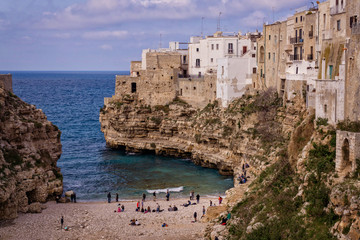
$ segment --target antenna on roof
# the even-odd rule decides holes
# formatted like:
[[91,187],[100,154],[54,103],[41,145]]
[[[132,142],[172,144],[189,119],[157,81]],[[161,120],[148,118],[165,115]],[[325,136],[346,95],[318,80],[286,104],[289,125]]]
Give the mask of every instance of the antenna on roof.
[[219,12],[218,20],[217,25],[217,31],[221,31],[221,21],[220,23],[221,19],[221,17],[220,19],[222,12]]
[[201,38],[203,38],[203,25],[204,17],[202,17],[201,22]]

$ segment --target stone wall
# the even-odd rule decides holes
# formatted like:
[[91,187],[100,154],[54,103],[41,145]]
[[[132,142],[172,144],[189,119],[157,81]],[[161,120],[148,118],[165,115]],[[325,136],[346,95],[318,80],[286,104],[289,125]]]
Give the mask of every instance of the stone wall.
[[12,85],[12,75],[10,74],[0,74],[0,88],[3,88],[8,91],[13,92]]
[[209,103],[213,102],[216,98],[216,73],[212,74],[205,74],[205,76],[200,78],[178,78],[179,84],[179,98],[185,101],[194,107],[201,108],[205,107]]
[[332,80],[316,80],[316,118],[324,118],[328,119],[329,124],[335,124],[339,121],[344,120],[344,99],[345,83],[343,79],[334,81]]
[[345,176],[349,173],[353,172],[357,169],[356,163],[356,159],[360,159],[360,133],[349,132],[345,131],[337,131],[336,138],[336,171],[341,174]]

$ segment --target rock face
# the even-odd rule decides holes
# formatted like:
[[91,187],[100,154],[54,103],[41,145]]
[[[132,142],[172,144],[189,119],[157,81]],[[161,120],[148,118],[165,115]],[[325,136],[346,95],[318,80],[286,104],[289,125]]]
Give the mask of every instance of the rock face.
[[59,169],[56,164],[62,153],[62,147],[60,141],[61,132],[57,127],[47,120],[45,114],[34,106],[26,103],[10,92],[0,88],[0,219],[11,219],[17,217],[18,212],[41,212],[41,204],[53,198],[58,194],[62,194],[62,176]]
[[[208,105],[202,110],[195,109],[183,101],[176,99],[168,105],[146,106],[135,95],[115,96],[111,99],[107,99],[106,103],[102,109],[100,115],[101,129],[104,133],[107,145],[113,148],[125,147],[127,151],[137,152],[150,150],[158,154],[190,158],[195,163],[204,167],[215,168],[219,170],[221,174],[239,176],[243,161],[246,161],[257,168],[253,170],[259,172],[275,159],[278,146],[285,142],[290,132],[294,129],[293,122],[297,122],[305,113],[303,105],[291,104],[286,108],[281,107],[281,101],[274,91],[270,90],[262,94],[253,96],[246,96],[234,102],[226,109],[219,108],[216,102]],[[273,153],[266,158],[262,157],[271,152]]]

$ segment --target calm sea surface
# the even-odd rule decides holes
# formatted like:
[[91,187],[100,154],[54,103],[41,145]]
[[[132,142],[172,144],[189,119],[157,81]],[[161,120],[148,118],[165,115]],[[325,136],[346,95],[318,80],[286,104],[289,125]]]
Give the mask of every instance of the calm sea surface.
[[140,197],[145,192],[149,197],[152,190],[161,190],[170,189],[172,197],[188,197],[189,191],[193,190],[201,195],[213,195],[224,194],[225,190],[233,186],[232,178],[219,175],[217,171],[196,166],[189,160],[149,155],[128,155],[122,151],[106,148],[104,136],[100,130],[99,115],[99,110],[103,105],[103,97],[110,97],[114,94],[115,82],[115,75],[128,74],[128,72],[11,72],[13,76],[13,83],[14,93],[27,102],[35,105],[44,111],[50,121],[57,125],[62,132],[61,138],[63,153],[57,165],[59,166],[64,177],[64,190],[75,190],[78,200],[105,200],[107,191],[114,193],[118,192],[121,199],[132,199]]

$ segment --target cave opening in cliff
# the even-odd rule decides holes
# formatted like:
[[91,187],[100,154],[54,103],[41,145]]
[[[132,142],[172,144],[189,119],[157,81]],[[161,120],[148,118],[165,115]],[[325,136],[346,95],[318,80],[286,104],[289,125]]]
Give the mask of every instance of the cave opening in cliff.
[[351,164],[349,154],[349,143],[348,139],[345,139],[342,147],[342,158],[343,156],[342,162],[343,160],[342,167],[344,169],[348,167],[352,165]]
[[34,202],[36,202],[35,197],[36,194],[35,189],[34,190],[26,192],[27,200],[28,198],[28,203],[29,205]]

